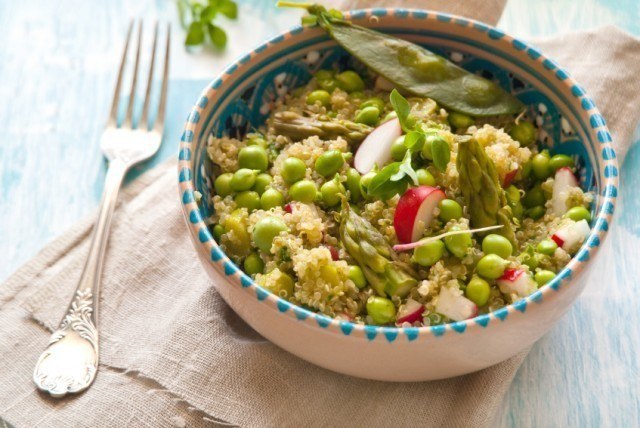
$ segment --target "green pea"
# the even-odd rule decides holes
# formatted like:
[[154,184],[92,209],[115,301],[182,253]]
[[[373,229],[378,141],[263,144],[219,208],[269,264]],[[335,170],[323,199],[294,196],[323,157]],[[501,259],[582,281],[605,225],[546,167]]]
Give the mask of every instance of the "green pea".
[[317,188],[315,183],[309,180],[302,180],[293,184],[289,190],[289,195],[293,200],[298,201],[304,203],[310,203],[314,201],[317,195]]
[[251,189],[255,183],[256,177],[256,173],[253,169],[241,168],[234,173],[230,181],[230,186],[232,190],[237,192]]
[[334,74],[333,70],[321,69],[316,72],[315,76],[318,81],[323,80],[329,79],[333,78]]
[[546,155],[541,153],[535,155],[532,160],[532,170],[535,177],[539,180],[544,180],[548,178],[553,172],[550,165],[550,158]]
[[362,195],[365,196],[368,194],[368,188],[372,180],[376,175],[375,171],[370,171],[361,177],[360,182],[360,186]]
[[450,125],[457,130],[465,130],[469,127],[473,125],[475,121],[472,117],[462,113],[456,112],[450,112],[448,118]]
[[361,91],[356,91],[349,94],[349,98],[355,101],[358,101],[364,98],[365,94]]
[[568,210],[565,216],[575,221],[585,220],[589,223],[591,220],[591,215],[588,209],[582,206],[577,206]]
[[355,265],[349,266],[348,278],[355,284],[358,289],[363,289],[367,286],[367,281],[365,275],[360,267]]
[[225,230],[223,226],[219,224],[216,224],[213,228],[213,235],[216,242],[220,243],[221,238],[222,236],[225,232]]
[[536,139],[536,131],[534,125],[530,122],[523,121],[516,124],[514,124],[509,132],[509,134],[512,138],[520,143],[524,146],[528,146],[534,143]]
[[355,122],[365,124],[371,126],[376,126],[378,123],[380,114],[380,110],[376,107],[372,106],[369,106],[364,108],[359,111],[355,118]]
[[489,283],[480,277],[474,276],[467,285],[465,291],[465,296],[470,300],[480,307],[486,305],[489,299],[491,290]]
[[269,174],[265,173],[261,173],[256,176],[256,179],[253,188],[254,192],[255,191],[260,195],[262,195],[269,185],[272,183],[273,179]]
[[[444,238],[444,242],[447,249],[450,253],[459,258],[465,257],[468,249],[472,246],[472,239],[470,233],[463,233],[465,234],[451,235]],[[456,231],[461,229],[456,226],[451,228],[451,231]]]
[[243,147],[239,152],[238,157],[239,167],[253,170],[266,171],[268,167],[268,156],[266,151],[263,147],[256,145]]
[[336,76],[336,80],[339,87],[345,91],[349,93],[357,91],[362,91],[366,88],[364,82],[360,76],[354,71],[350,70],[346,70]]
[[331,96],[328,91],[322,90],[315,90],[307,95],[306,104],[311,105],[315,104],[318,102],[325,107],[329,108],[331,104]]
[[395,111],[391,111],[382,119],[382,123],[386,122],[393,119],[397,118],[397,114]]
[[546,200],[544,193],[540,186],[535,186],[527,192],[525,194],[522,198],[521,201],[524,207],[528,208],[532,208],[536,206],[540,206],[545,204]]
[[260,200],[260,196],[257,192],[248,190],[239,193],[235,196],[234,200],[237,206],[243,208],[247,208],[250,212],[261,208]]
[[295,283],[292,277],[286,273],[276,270],[279,275],[275,281],[269,281],[268,284],[270,284],[263,287],[268,290],[274,294],[282,298],[287,299],[293,296]]
[[554,240],[550,239],[545,239],[538,243],[536,250],[539,253],[547,255],[553,255],[558,247],[558,246]]
[[327,207],[332,207],[338,205],[341,201],[340,195],[345,193],[345,189],[340,183],[333,180],[323,184],[320,189],[322,200]]
[[428,267],[433,265],[441,259],[444,254],[445,244],[440,240],[428,242],[414,249],[412,261],[422,266]]
[[374,97],[367,100],[360,104],[359,109],[363,109],[370,106],[375,107],[381,112],[384,110],[386,104],[383,100],[377,97]]
[[296,182],[300,180],[305,177],[306,171],[306,167],[305,163],[301,160],[295,157],[291,157],[284,160],[281,167],[281,174],[283,179],[287,184],[291,184]]
[[509,257],[513,251],[513,247],[511,243],[508,239],[503,236],[496,234],[490,234],[483,238],[482,245],[482,249],[485,254],[495,254],[505,259]]
[[285,199],[281,192],[275,189],[270,188],[265,190],[260,199],[261,208],[264,210],[268,210],[275,207],[283,206],[285,202]]
[[268,143],[262,135],[258,133],[251,133],[253,134],[248,134],[247,139],[247,146],[259,146],[265,149],[268,147]]
[[508,262],[499,256],[495,254],[488,254],[481,258],[478,263],[476,267],[477,273],[481,276],[487,279],[495,279],[500,278],[503,274]]
[[248,255],[243,264],[245,272],[249,275],[254,275],[258,273],[263,273],[264,267],[264,263],[258,254],[252,253]]
[[320,267],[320,275],[325,281],[333,286],[337,286],[340,285],[341,281],[337,268],[332,263],[330,264],[324,265]]
[[522,166],[520,171],[521,177],[521,178],[525,179],[529,177],[531,175],[532,171],[532,162],[530,161],[526,161]]
[[459,203],[454,200],[448,199],[444,199],[439,202],[438,206],[440,211],[439,217],[442,221],[447,222],[451,220],[456,220],[461,218],[463,213],[462,207]]
[[374,323],[379,325],[391,323],[391,322],[395,321],[396,313],[396,309],[392,301],[386,298],[377,296],[372,296],[367,299],[366,306],[367,312]]
[[250,250],[250,243],[251,239],[241,218],[237,216],[232,215],[227,217],[224,224],[225,232],[230,232],[234,234],[234,239],[226,244],[229,251],[234,255],[242,257],[247,255]]
[[538,266],[539,262],[538,258],[538,254],[533,252],[533,247],[529,246],[527,251],[522,252],[518,257],[518,259],[522,264],[527,265],[533,272]]
[[556,274],[554,272],[547,270],[539,270],[535,275],[535,280],[537,283],[539,287],[544,285],[546,284],[555,278]]
[[432,147],[435,140],[440,140],[448,146],[448,144],[446,140],[438,134],[427,134],[424,145],[421,152],[423,159],[429,160],[433,160]]
[[542,206],[537,206],[526,210],[524,213],[526,216],[534,220],[537,220],[543,217],[545,213],[545,208]]
[[562,154],[557,154],[552,157],[549,161],[550,168],[554,171],[558,170],[559,168],[566,167],[570,167],[570,168],[574,166],[574,161],[570,156]]
[[396,139],[395,139],[390,148],[392,158],[396,161],[402,161],[406,153],[407,149],[404,143],[405,139],[404,134]]
[[519,189],[513,185],[509,185],[505,190],[505,196],[507,200],[510,204],[513,204],[520,201],[521,199],[521,194]]
[[318,82],[318,86],[323,90],[329,93],[331,93],[338,87],[338,83],[336,79],[332,78],[328,78],[328,79],[319,80]]
[[253,241],[258,248],[265,253],[269,253],[274,239],[276,237],[282,232],[289,232],[289,229],[285,223],[280,219],[276,217],[265,217],[257,222],[254,227],[252,234]]
[[362,195],[361,191],[360,184],[361,177],[357,170],[353,168],[349,168],[346,175],[347,177],[346,182],[347,188],[349,192],[351,202],[357,203],[362,199]]
[[224,197],[230,195],[233,191],[231,187],[231,182],[233,175],[232,173],[223,173],[216,178],[214,183],[214,187],[217,195]]
[[435,178],[433,176],[428,170],[424,169],[419,169],[415,171],[420,185],[433,186],[437,185],[436,184]]
[[325,177],[331,176],[337,173],[344,164],[344,160],[342,152],[338,150],[329,150],[318,157],[315,162],[315,170],[321,175]]

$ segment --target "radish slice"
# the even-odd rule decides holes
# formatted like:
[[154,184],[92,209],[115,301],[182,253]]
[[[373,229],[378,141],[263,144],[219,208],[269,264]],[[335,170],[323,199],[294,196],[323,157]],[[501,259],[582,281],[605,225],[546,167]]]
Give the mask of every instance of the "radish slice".
[[433,219],[435,209],[440,201],[446,198],[445,192],[435,187],[427,186],[419,186],[417,187],[408,189],[402,196],[398,202],[394,217],[394,227],[398,238],[401,243],[415,242],[421,238],[425,228],[430,224]]
[[415,300],[409,298],[405,304],[406,305],[401,306],[398,312],[397,317],[397,324],[401,324],[407,322],[412,324],[417,321],[422,321],[422,316],[421,316],[425,309],[424,305],[423,305]]
[[502,293],[509,294],[516,294],[521,297],[525,297],[527,296],[537,289],[537,284],[524,270],[518,269],[510,269],[505,270],[504,274],[496,281]]
[[552,235],[551,239],[555,241],[558,246],[570,253],[577,251],[580,246],[588,236],[591,230],[587,220],[579,220],[581,221],[571,223],[561,228]]
[[435,309],[439,313],[455,321],[461,321],[473,317],[477,314],[478,310],[477,306],[471,301],[463,296],[460,290],[455,290],[450,287],[442,287],[439,294]]
[[360,145],[355,154],[354,161],[354,165],[355,169],[362,174],[368,173],[377,164],[380,168],[391,160],[391,146],[394,141],[402,135],[402,131],[399,120],[395,118],[384,123],[373,130]]
[[570,192],[571,187],[579,187],[579,182],[569,167],[564,167],[556,170],[552,194],[552,210],[555,216],[562,216],[568,211],[567,202]]

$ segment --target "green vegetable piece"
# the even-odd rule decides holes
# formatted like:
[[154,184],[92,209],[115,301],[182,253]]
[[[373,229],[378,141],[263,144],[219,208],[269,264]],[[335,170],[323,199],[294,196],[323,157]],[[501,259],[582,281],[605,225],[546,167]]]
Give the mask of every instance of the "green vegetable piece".
[[285,199],[281,192],[275,189],[270,188],[265,190],[260,199],[260,205],[263,210],[268,210],[272,208],[283,206],[285,202]]
[[378,197],[384,200],[387,200],[398,194],[404,193],[409,183],[410,182],[418,186],[418,178],[411,164],[411,152],[407,151],[402,162],[395,162],[386,166],[376,174],[369,184],[367,191],[368,195]]
[[536,131],[534,125],[530,122],[525,121],[521,121],[510,128],[509,134],[513,139],[517,141],[523,146],[528,146],[532,144],[536,141]]
[[457,130],[465,130],[469,127],[475,124],[475,120],[470,116],[462,113],[454,112],[449,113],[448,120],[451,126]]
[[344,138],[349,144],[357,144],[363,141],[366,136],[373,130],[367,125],[346,120],[323,120],[316,118],[306,117],[292,111],[282,111],[274,114],[273,123],[273,127],[277,134],[287,136],[294,141],[300,141],[311,136],[317,136],[321,139],[326,140],[334,140],[340,137]]
[[421,153],[423,159],[428,160],[433,160],[432,149],[433,141],[436,139],[443,139],[438,133],[434,132],[429,132],[426,137]]
[[538,267],[539,261],[536,253],[531,245],[527,245],[526,249],[518,256],[519,261],[523,264],[527,265],[531,271],[533,271]]
[[459,138],[458,151],[456,164],[459,175],[459,186],[466,201],[470,216],[471,226],[477,228],[499,225],[503,226],[497,233],[505,237],[515,246],[516,244],[515,235],[512,223],[512,212],[508,204],[503,190],[500,184],[494,164],[488,157],[482,147],[474,138]]
[[240,217],[232,215],[227,218],[224,223],[225,232],[233,234],[234,238],[225,243],[227,252],[237,257],[244,257],[249,254],[251,237],[247,231],[245,226]]
[[264,263],[258,254],[252,253],[248,255],[243,264],[245,272],[249,275],[254,275],[259,273],[263,273],[264,267]]
[[[472,245],[472,241],[471,234],[465,234],[452,235],[444,237],[444,243],[448,251],[453,255],[459,258],[464,258],[466,255],[468,250]],[[453,226],[450,231],[454,231],[461,230],[458,226]]]
[[414,124],[414,120],[410,116],[410,112],[411,108],[409,103],[407,99],[402,96],[395,88],[390,94],[390,102],[402,127],[403,131],[408,132],[413,128]]
[[440,211],[439,217],[442,221],[447,222],[451,220],[456,220],[462,218],[463,210],[459,203],[453,200],[449,199],[444,199],[439,202],[438,206]]
[[394,140],[392,144],[390,149],[392,158],[396,161],[402,161],[407,151],[407,147],[405,145],[405,136],[403,135]]
[[247,190],[239,193],[235,196],[234,200],[237,206],[241,208],[247,208],[250,212],[261,208],[260,196],[256,191]]
[[364,289],[367,284],[366,278],[361,268],[355,265],[351,265],[349,268],[348,278],[353,281],[358,289]]
[[577,206],[568,210],[565,216],[576,222],[581,220],[585,220],[590,223],[591,219],[591,215],[588,209],[582,206]]
[[537,220],[543,217],[545,213],[545,208],[542,206],[537,206],[526,210],[525,211],[524,215],[534,220]]
[[490,234],[483,238],[482,245],[482,251],[486,254],[495,254],[505,259],[509,258],[513,251],[513,247],[510,241],[501,235],[495,234]]
[[539,153],[534,156],[532,160],[532,170],[535,177],[539,180],[546,180],[553,172],[551,168],[549,156],[542,153]]
[[371,126],[376,126],[378,123],[380,114],[380,110],[376,107],[373,106],[369,106],[364,108],[359,111],[355,118],[355,123],[362,123]]
[[254,146],[256,145],[261,147],[267,150],[268,144],[264,137],[260,134],[257,133],[247,134],[247,146]]
[[310,203],[314,201],[317,195],[317,189],[316,185],[313,181],[307,180],[302,180],[293,184],[289,190],[289,195],[293,201],[298,201],[304,203]]
[[325,177],[331,176],[337,173],[344,164],[344,160],[342,152],[338,150],[330,150],[325,152],[316,159],[315,166],[315,170],[321,175]]
[[346,70],[335,77],[338,87],[349,93],[357,91],[363,91],[365,88],[365,84],[361,77],[355,71],[351,70]]
[[537,283],[539,287],[540,287],[546,284],[555,278],[556,274],[554,272],[547,270],[541,270],[535,273],[535,280]]
[[435,178],[433,176],[428,170],[424,169],[420,169],[416,171],[416,176],[417,174],[419,184],[422,185],[431,186],[435,186],[436,184]]
[[232,190],[237,192],[251,189],[255,183],[256,177],[256,171],[246,168],[241,168],[234,173],[229,183]]
[[449,144],[447,142],[444,138],[440,137],[438,138],[433,138],[431,141],[431,154],[433,161],[435,167],[442,172],[446,171],[447,166],[450,160],[450,156],[451,156]]
[[337,87],[338,89],[338,84],[337,80],[333,78],[328,78],[330,79],[319,80],[318,82],[318,86],[323,90],[329,93],[333,93],[333,92]]
[[291,157],[284,160],[281,167],[281,174],[284,181],[288,184],[292,184],[304,178],[306,173],[307,168],[304,162],[297,158]]
[[274,238],[278,236],[282,232],[289,232],[289,229],[283,221],[276,217],[265,217],[255,224],[252,234],[252,238],[255,245],[262,251],[266,253],[270,252]]
[[397,255],[383,235],[365,219],[356,214],[344,199],[340,213],[340,236],[343,247],[358,264],[366,277],[368,283],[379,296],[396,296],[404,298],[417,284],[416,274],[409,265],[398,260]]
[[477,276],[474,276],[467,285],[465,291],[465,296],[470,300],[480,307],[485,306],[489,300],[491,289],[489,283],[483,279]]
[[549,161],[549,165],[552,170],[555,171],[563,167],[567,167],[571,168],[574,167],[574,161],[570,156],[562,154],[557,154],[552,157]]
[[223,173],[215,179],[214,183],[214,187],[217,195],[224,197],[230,195],[233,191],[231,187],[231,181],[233,177],[233,173]]
[[524,207],[528,208],[532,208],[538,206],[544,205],[546,201],[545,197],[544,192],[539,185],[537,185],[525,193],[524,197],[522,197],[522,203]]
[[441,259],[444,254],[445,244],[441,240],[437,240],[428,242],[414,249],[412,261],[420,265],[425,267],[429,267],[433,265]]
[[511,208],[514,218],[521,219],[523,215],[524,209],[521,202],[521,195],[520,190],[513,185],[511,185],[505,189],[505,196],[508,204]]
[[347,176],[346,185],[349,192],[350,201],[355,203],[359,202],[362,198],[361,186],[360,185],[361,177],[357,170],[353,168],[349,168],[346,175]]
[[538,243],[538,244],[536,248],[536,251],[542,254],[549,255],[553,255],[558,247],[558,246],[554,240],[550,239],[545,239]]
[[370,196],[368,192],[370,187],[371,183],[377,174],[376,172],[372,171],[371,171],[366,174],[362,176],[360,180],[360,184],[361,194],[364,196]]
[[320,190],[322,198],[323,203],[328,207],[333,207],[339,204],[341,200],[341,195],[344,195],[345,190],[341,183],[337,180],[333,180],[327,182],[322,185]]
[[213,236],[217,243],[220,243],[222,235],[225,233],[225,230],[223,226],[219,224],[216,224],[213,228]]
[[290,2],[280,2],[281,6],[306,8],[309,13],[317,17],[318,25],[323,29],[346,50],[376,73],[381,75],[398,89],[417,96],[432,98],[448,109],[474,116],[488,116],[520,113],[523,109],[523,104],[496,84],[488,80],[467,71],[444,58],[411,42],[356,25],[348,21],[334,17],[321,6],[310,4],[297,4]]
[[375,324],[381,325],[390,323],[395,321],[396,313],[396,309],[392,301],[386,298],[377,296],[372,296],[367,299],[366,305],[367,313]]
[[325,107],[328,108],[331,106],[331,96],[328,91],[322,90],[315,90],[307,95],[306,102],[307,104],[312,105],[318,102]]
[[489,279],[496,279],[500,278],[503,274],[507,266],[508,262],[503,259],[499,256],[495,254],[489,254],[481,258],[476,267],[477,273],[484,278]]
[[256,176],[255,182],[253,188],[253,190],[257,192],[260,195],[262,195],[270,184],[272,183],[273,179],[269,174],[265,173],[261,173]]
[[397,118],[397,114],[395,111],[391,111],[383,118],[381,122],[384,123],[390,120]]
[[331,70],[325,69],[321,69],[316,72],[315,77],[318,81],[324,80],[331,79],[333,78],[335,73]]
[[282,298],[287,299],[293,296],[295,283],[292,277],[288,274],[283,272],[276,268],[267,275],[272,276],[276,276],[275,280],[271,281],[267,281],[263,287],[274,294]]
[[376,107],[380,113],[381,112],[385,109],[386,104],[383,100],[377,97],[373,97],[361,103],[359,107],[361,109],[363,109],[367,107]]

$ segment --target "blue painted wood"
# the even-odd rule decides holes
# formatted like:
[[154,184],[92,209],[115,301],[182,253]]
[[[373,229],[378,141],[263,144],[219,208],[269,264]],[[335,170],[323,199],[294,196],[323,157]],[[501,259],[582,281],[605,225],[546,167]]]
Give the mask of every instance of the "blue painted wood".
[[[122,38],[129,17],[143,16],[150,22],[157,17],[177,23],[173,2],[148,0],[131,1],[119,0],[102,1],[64,0],[53,2],[26,0],[18,2],[0,1],[0,191],[0,281],[29,259],[50,240],[97,207],[105,169],[96,143],[107,113]],[[640,144],[635,144],[629,152],[620,172],[623,186],[615,225],[594,266],[585,292],[554,329],[534,346],[514,381],[495,420],[498,426],[637,426],[640,419],[640,360],[637,356],[640,344],[640,312],[636,307],[640,269],[635,261],[640,248],[640,199],[633,193],[640,185]],[[294,12],[277,12],[267,0],[243,0],[241,8],[242,25],[225,21],[232,42],[225,54],[207,50],[197,55],[187,55],[181,47],[180,32],[175,33],[167,132],[159,155],[135,170],[132,176],[176,154],[181,125],[196,98],[209,79],[231,59],[296,21]],[[640,36],[640,3],[636,0],[536,0],[510,0],[499,26],[522,38],[547,36],[574,29],[590,28],[613,23]]]

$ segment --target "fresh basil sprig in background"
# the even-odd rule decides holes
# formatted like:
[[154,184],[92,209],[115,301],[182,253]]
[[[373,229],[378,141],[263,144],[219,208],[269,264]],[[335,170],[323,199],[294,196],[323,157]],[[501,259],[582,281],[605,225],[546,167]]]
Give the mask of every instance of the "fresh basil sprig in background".
[[238,8],[236,2],[232,0],[177,0],[177,5],[181,23],[187,31],[185,39],[185,46],[197,46],[205,44],[208,41],[216,48],[221,50],[225,48],[227,41],[227,34],[222,28],[213,23],[218,15],[223,15],[230,19],[236,19],[238,14]]

